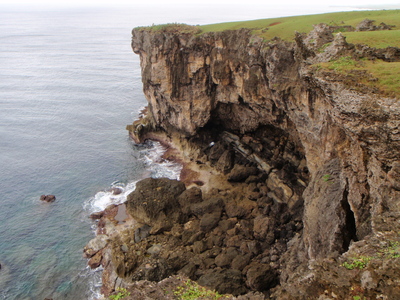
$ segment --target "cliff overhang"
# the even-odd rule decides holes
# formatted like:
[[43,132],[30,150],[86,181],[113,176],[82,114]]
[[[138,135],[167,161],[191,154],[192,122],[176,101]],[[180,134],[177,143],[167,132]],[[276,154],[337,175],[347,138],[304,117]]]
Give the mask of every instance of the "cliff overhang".
[[[293,42],[277,39],[266,41],[248,29],[199,34],[195,31],[133,29],[132,46],[134,52],[140,55],[144,93],[149,103],[147,116],[128,128],[138,141],[154,136],[160,132],[195,164],[208,166],[228,182],[229,186],[221,184],[216,189],[208,190],[197,181],[187,181],[188,192],[180,191],[174,212],[179,212],[175,227],[164,220],[161,224],[170,224],[165,229],[155,220],[144,225],[153,226],[153,237],[182,227],[198,226],[190,243],[181,235],[172,233],[188,251],[191,264],[180,266],[188,276],[212,286],[213,278],[234,278],[245,284],[247,290],[228,290],[235,295],[256,290],[279,299],[305,299],[323,297],[346,297],[357,290],[360,295],[374,296],[382,294],[399,296],[398,279],[387,267],[388,252],[381,249],[398,245],[400,225],[396,220],[400,215],[400,103],[396,97],[391,97],[357,81],[349,82],[345,74],[314,67],[319,64],[349,57],[354,60],[383,60],[395,62],[400,60],[400,50],[394,47],[379,50],[363,46],[349,44],[341,33],[334,35],[331,26],[319,23],[309,35],[297,33]],[[358,273],[341,266],[353,256],[363,257],[367,255],[380,271],[360,268]],[[146,279],[133,267],[126,272],[127,261],[118,249],[120,257],[116,262],[125,266],[119,275],[127,278]],[[235,257],[245,257],[245,266],[232,265]],[[210,255],[202,262],[197,262],[191,254]],[[390,262],[396,270],[400,268],[398,257],[392,256]],[[380,280],[388,273],[393,277],[391,282]],[[210,254],[212,247],[218,247],[219,255]],[[132,194],[132,203],[141,196]],[[193,201],[188,209],[184,200]]]

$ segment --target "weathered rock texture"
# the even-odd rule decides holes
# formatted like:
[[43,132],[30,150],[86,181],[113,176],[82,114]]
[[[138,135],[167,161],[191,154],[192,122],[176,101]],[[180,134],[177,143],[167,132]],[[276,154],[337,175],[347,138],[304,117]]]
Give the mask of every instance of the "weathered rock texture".
[[[176,132],[195,144],[201,140],[203,146],[215,141],[215,145],[208,150],[207,159],[225,173],[229,171],[232,159],[229,153],[246,158],[248,163],[264,171],[267,177],[268,198],[286,205],[294,215],[294,209],[305,209],[302,218],[305,229],[289,243],[288,256],[292,255],[291,263],[282,263],[281,285],[290,285],[295,269],[303,263],[335,257],[349,250],[350,244],[386,231],[399,232],[399,222],[392,222],[400,216],[399,196],[400,120],[400,102],[396,99],[387,98],[342,84],[340,79],[326,76],[323,72],[313,72],[310,64],[348,55],[355,58],[370,57],[399,61],[399,49],[378,50],[348,44],[342,34],[333,35],[330,27],[320,24],[308,36],[297,34],[295,44],[278,40],[266,42],[244,30],[197,35],[133,30],[132,45],[134,52],[140,55],[144,92],[149,102],[149,115],[153,128],[159,128],[170,133]],[[263,220],[260,215],[254,221],[254,235],[261,240],[267,239],[274,226],[270,219]],[[316,50],[326,43],[331,43],[322,53]],[[293,291],[292,297],[299,297],[303,291]],[[303,270],[304,276],[312,270]],[[237,209],[244,203],[237,203]]]
[[[187,258],[187,265],[177,258],[175,265],[162,255],[146,265],[136,254],[132,256],[132,264],[128,265],[124,249],[136,253],[141,250],[114,246],[115,263],[124,265],[116,271],[123,278],[157,280],[179,270],[203,284],[233,294],[260,291],[279,299],[345,299],[365,295],[396,300],[399,296],[399,277],[388,269],[400,270],[398,258],[385,252],[388,248],[398,252],[400,205],[400,102],[396,99],[383,97],[368,90],[342,83],[342,78],[313,70],[311,63],[326,61],[343,55],[399,61],[399,48],[379,50],[348,44],[342,34],[333,35],[328,26],[318,25],[308,36],[297,34],[293,43],[278,40],[264,42],[246,29],[198,35],[141,29],[133,30],[132,45],[134,52],[140,55],[144,92],[149,102],[148,117],[130,127],[131,131],[141,132],[137,138],[146,138],[147,131],[165,131],[196,162],[213,166],[231,182],[229,188],[211,192],[187,206],[182,193],[174,199],[176,226],[193,229],[172,235],[177,246],[177,256]],[[349,270],[342,266],[343,260],[366,254],[373,258],[375,268]],[[146,243],[163,245],[166,238],[154,234]],[[192,219],[188,226],[178,209]],[[166,230],[180,232],[165,221]],[[228,281],[238,289],[224,290]],[[317,50],[326,43],[332,43],[322,52]],[[147,276],[137,270],[149,270]],[[143,224],[154,225],[144,219]]]

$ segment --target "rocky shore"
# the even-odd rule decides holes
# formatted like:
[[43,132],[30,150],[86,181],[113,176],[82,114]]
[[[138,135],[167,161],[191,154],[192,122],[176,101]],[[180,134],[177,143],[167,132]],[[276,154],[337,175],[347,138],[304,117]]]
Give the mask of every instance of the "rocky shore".
[[400,49],[392,47],[378,50],[359,45],[348,44],[342,34],[333,35],[333,27],[321,23],[308,35],[297,34],[295,43],[278,40],[265,42],[245,30],[201,34],[137,29],[133,31],[132,48],[140,56],[144,91],[149,103],[148,114],[127,128],[138,143],[147,139],[159,140],[170,148],[164,157],[180,161],[183,165],[181,181],[149,178],[140,181],[123,205],[110,207],[98,216],[98,236],[85,247],[84,253],[92,267],[104,266],[102,292],[106,297],[121,287],[132,293],[125,299],[180,299],[178,295],[189,280],[235,299],[400,299],[400,183],[400,105],[398,99],[386,97],[363,86],[353,86],[342,76],[313,68],[312,64],[345,56],[368,59],[383,59],[394,62],[400,61]]

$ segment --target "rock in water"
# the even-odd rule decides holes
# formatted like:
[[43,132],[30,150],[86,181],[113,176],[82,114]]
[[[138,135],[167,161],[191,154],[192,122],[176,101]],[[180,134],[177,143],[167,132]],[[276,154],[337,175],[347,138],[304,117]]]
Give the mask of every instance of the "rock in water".
[[50,203],[50,202],[54,202],[56,199],[55,195],[41,195],[40,200],[43,201]]

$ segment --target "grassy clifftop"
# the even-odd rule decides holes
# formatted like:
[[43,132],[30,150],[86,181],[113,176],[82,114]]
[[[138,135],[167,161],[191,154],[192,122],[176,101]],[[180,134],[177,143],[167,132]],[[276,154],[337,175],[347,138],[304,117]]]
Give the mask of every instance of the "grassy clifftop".
[[[378,10],[376,11],[362,11],[342,12],[301,16],[286,17],[222,23],[198,26],[192,26],[185,24],[173,23],[169,24],[155,25],[148,27],[138,27],[134,30],[142,30],[156,32],[179,32],[189,34],[201,34],[209,32],[216,32],[228,30],[235,30],[243,28],[252,29],[254,34],[261,36],[266,40],[270,40],[276,37],[289,41],[293,40],[296,31],[307,33],[312,30],[314,24],[324,23],[329,25],[342,27],[341,31],[346,36],[348,43],[361,44],[365,44],[371,47],[380,48],[384,48],[390,46],[400,46],[400,10]],[[364,31],[350,32],[344,27],[349,26],[355,27],[366,19],[375,20],[374,24],[378,25],[383,22],[388,25],[393,25],[392,30]]]
[[[193,26],[177,23],[134,28],[140,31],[186,34],[199,36],[205,33],[239,29],[244,28],[252,30],[253,34],[261,37],[267,42],[276,37],[288,41],[294,41],[296,31],[302,33],[308,33],[313,29],[313,25],[323,23],[329,25],[346,37],[346,41],[351,44],[365,45],[372,48],[381,49],[389,47],[400,47],[400,10],[377,10],[375,11],[356,11],[276,18],[214,24],[199,26]],[[400,62],[387,60],[350,57],[345,57],[337,61],[332,61],[315,65],[315,69],[346,76],[345,82],[352,86],[370,87],[370,91],[397,98],[400,93]],[[357,26],[366,20],[370,20],[369,25],[376,28],[372,30],[366,29],[356,30]],[[324,51],[324,47],[332,43],[327,43],[321,47],[320,51]]]
[[377,11],[361,11],[343,12],[301,16],[265,19],[237,22],[232,22],[215,24],[200,26],[202,32],[210,32],[248,28],[253,29],[255,34],[262,36],[264,39],[269,40],[275,37],[279,37],[285,40],[293,40],[295,31],[302,32],[310,32],[313,28],[314,24],[324,23],[335,26],[350,26],[355,27],[361,22],[366,19],[375,20],[377,25],[383,22],[389,25],[396,25],[392,30],[383,31],[353,32],[343,32],[349,43],[360,44],[366,44],[371,47],[382,48],[400,45],[400,10],[381,10]]

